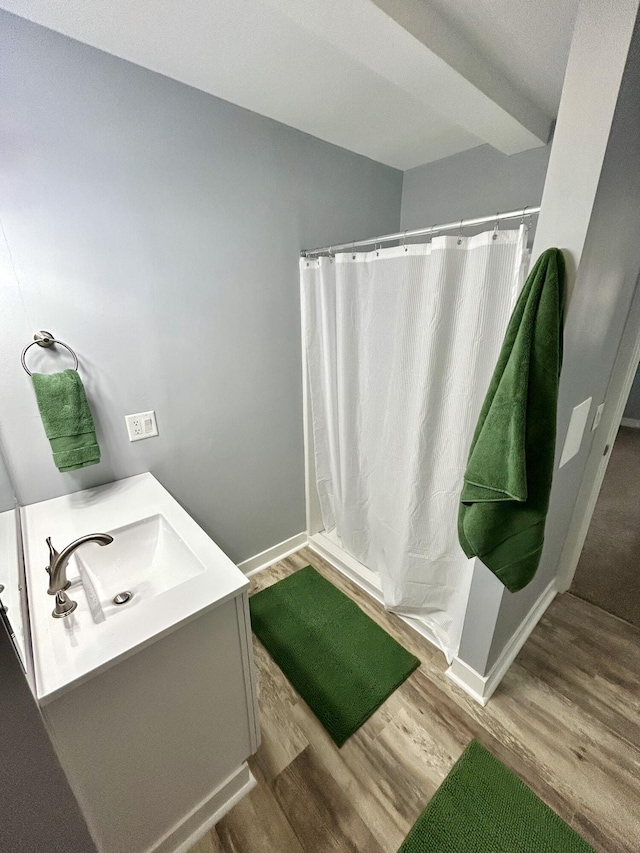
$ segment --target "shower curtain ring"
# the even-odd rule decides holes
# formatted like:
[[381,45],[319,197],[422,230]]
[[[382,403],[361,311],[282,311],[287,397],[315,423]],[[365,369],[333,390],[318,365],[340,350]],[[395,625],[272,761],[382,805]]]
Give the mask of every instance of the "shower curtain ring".
[[404,233],[402,245],[403,245],[405,253],[408,251],[406,243],[407,233],[407,231],[404,232]]
[[500,216],[500,212],[497,212],[496,216],[496,220],[494,224],[494,229],[492,237],[492,240],[496,240],[498,235]]
[[462,244],[463,232],[463,219],[461,219],[460,222],[458,237],[457,241],[457,245],[461,245]]
[[354,260],[356,259],[355,246],[355,240],[352,244],[352,260]]

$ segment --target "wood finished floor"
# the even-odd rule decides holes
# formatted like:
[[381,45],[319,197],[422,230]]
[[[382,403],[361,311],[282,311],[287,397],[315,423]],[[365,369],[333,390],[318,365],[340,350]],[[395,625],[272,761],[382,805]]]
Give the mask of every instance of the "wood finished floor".
[[482,709],[445,677],[446,663],[442,654],[307,548],[252,577],[252,594],[310,563],[354,600],[376,621],[421,659],[422,664],[343,747],[339,750],[255,638],[263,744],[250,763],[259,785],[189,852],[194,853],[336,853],[396,853],[410,827],[472,737],[481,741],[601,853],[639,853],[640,841],[640,630],[569,594],[556,598],[486,708]]

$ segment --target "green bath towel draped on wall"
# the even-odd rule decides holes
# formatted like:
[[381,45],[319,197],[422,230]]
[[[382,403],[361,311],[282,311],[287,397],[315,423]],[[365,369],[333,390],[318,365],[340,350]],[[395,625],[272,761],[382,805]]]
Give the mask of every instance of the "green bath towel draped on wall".
[[562,360],[563,318],[565,295],[565,266],[560,249],[550,249],[542,253],[528,277],[514,309],[496,367],[477,424],[464,477],[458,521],[459,541],[467,557],[478,557],[512,593],[525,587],[534,577],[541,555],[554,465],[558,387]]
[[96,436],[94,423],[81,379],[76,370],[67,369],[61,372],[50,374],[32,373],[32,380],[40,413],[48,440],[49,439],[55,464],[62,473],[97,464],[100,460],[100,450]]

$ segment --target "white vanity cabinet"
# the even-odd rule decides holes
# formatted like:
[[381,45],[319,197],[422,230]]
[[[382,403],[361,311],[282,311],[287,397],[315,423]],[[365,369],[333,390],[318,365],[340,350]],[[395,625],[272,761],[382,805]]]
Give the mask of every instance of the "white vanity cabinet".
[[186,850],[255,784],[245,761],[257,749],[259,738],[255,706],[246,591],[215,608],[42,707],[56,749],[100,853],[170,853]]
[[[23,509],[38,701],[59,757],[100,853],[184,853],[255,784],[246,760],[260,745],[246,578],[149,474],[93,490],[84,502],[76,495],[45,502],[61,506],[34,505]],[[101,531],[117,534],[122,523],[131,524],[130,514],[109,511],[109,504],[122,507],[123,498],[133,499],[141,519],[160,513],[206,568],[197,576],[155,596],[140,592],[137,607],[110,612],[101,619],[91,615],[85,588],[69,562],[70,597],[78,601],[76,613],[64,619],[51,618],[53,598],[46,595],[46,575],[42,569],[47,549],[40,546],[45,530],[63,545],[80,535]],[[136,590],[134,566],[130,586]]]

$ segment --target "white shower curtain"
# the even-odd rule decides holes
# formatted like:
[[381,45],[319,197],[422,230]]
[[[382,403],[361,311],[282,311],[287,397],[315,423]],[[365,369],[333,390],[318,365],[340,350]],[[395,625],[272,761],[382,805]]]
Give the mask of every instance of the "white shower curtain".
[[519,230],[490,232],[467,238],[440,236],[430,243],[301,261],[301,294],[318,495],[325,531],[334,531],[346,552],[380,575],[385,606],[401,614],[420,617],[427,623],[449,660],[457,653],[471,579],[471,564],[457,542],[458,500],[471,437],[496,362],[511,311],[524,280],[527,257],[525,228]]

